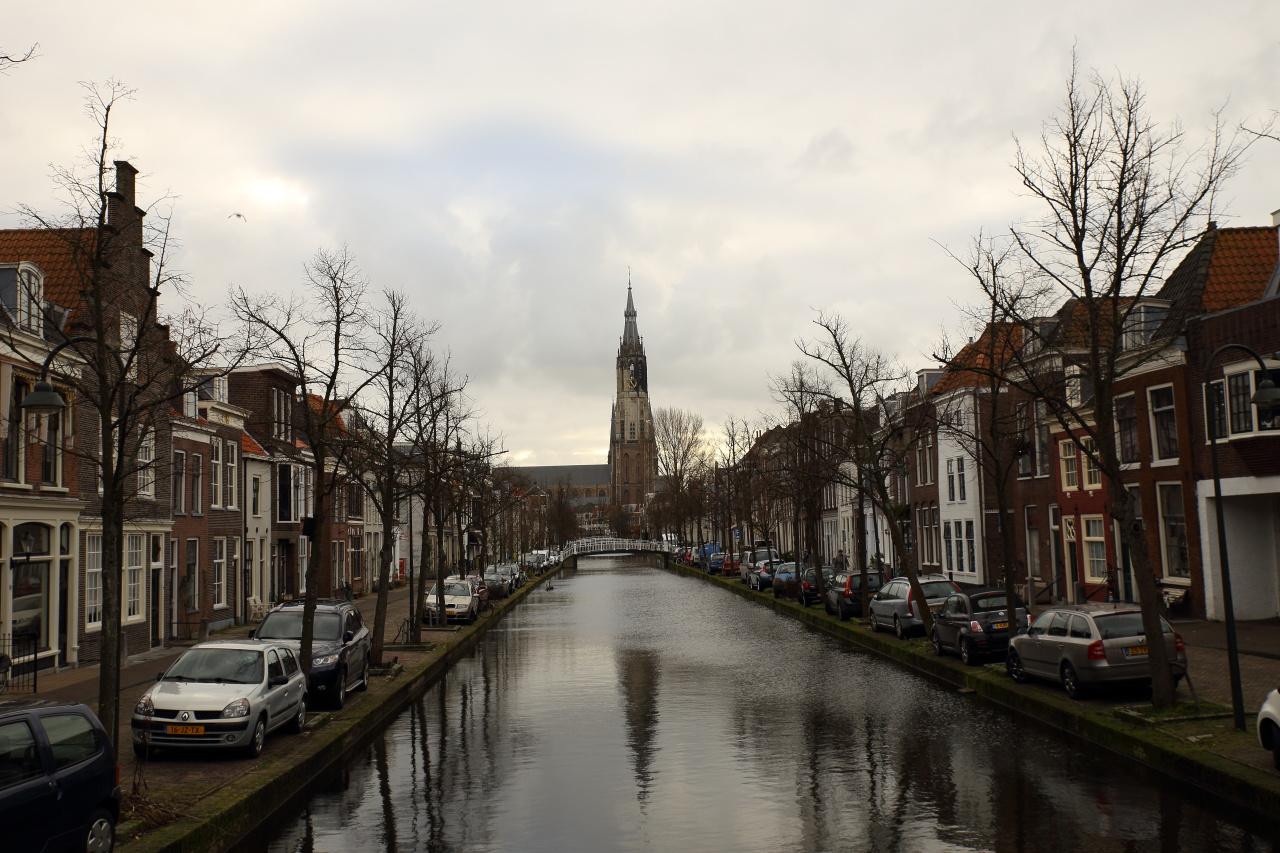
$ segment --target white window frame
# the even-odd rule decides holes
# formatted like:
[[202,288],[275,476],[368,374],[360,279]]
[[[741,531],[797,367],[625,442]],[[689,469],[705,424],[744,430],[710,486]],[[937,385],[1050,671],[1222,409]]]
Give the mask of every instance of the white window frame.
[[188,391],[183,394],[183,415],[188,418],[198,418],[198,396],[196,390]]
[[957,486],[958,502],[963,503],[967,502],[967,494],[965,464],[965,458],[962,456],[956,458],[956,466]]
[[203,456],[199,454],[190,454],[190,476],[192,487],[190,513],[194,515],[200,515],[203,510]]
[[[1122,468],[1134,468],[1141,460],[1141,448],[1138,440],[1139,432],[1139,424],[1136,409],[1136,392],[1131,392],[1124,394],[1116,395],[1113,404],[1113,422],[1116,454]],[[1131,399],[1134,407],[1134,411],[1132,424],[1135,455],[1133,459],[1126,461],[1123,457],[1122,427],[1118,416],[1120,402]]]
[[229,440],[225,442],[224,461],[226,468],[226,498],[225,507],[229,509],[236,509],[238,500],[237,477],[237,443]]
[[[1177,394],[1171,382],[1146,388],[1148,416],[1151,444],[1151,456],[1153,465],[1165,465],[1176,464],[1180,457],[1181,441],[1177,433],[1178,418],[1176,404]],[[1177,445],[1177,452],[1171,456],[1162,456],[1159,444],[1156,422],[1156,408],[1153,397],[1154,392],[1168,389],[1171,399],[1168,407],[1159,410],[1171,412],[1174,424],[1174,440]]]
[[85,623],[86,631],[96,631],[101,629],[102,619],[102,533],[88,533],[86,537],[85,586]]
[[947,458],[946,464],[947,499],[949,503],[956,503],[955,473],[955,458]]
[[155,461],[155,429],[145,428],[139,441],[136,459],[137,466],[136,479],[138,495],[152,499],[155,495],[156,478]]
[[[125,569],[124,622],[135,623],[145,621],[146,617],[144,581],[143,575],[147,557],[146,550],[147,535],[143,533],[127,533],[125,544]],[[136,553],[134,547],[135,541],[137,545]],[[137,556],[136,563],[134,559],[135,552]]]
[[[192,537],[185,540],[185,546],[181,554],[182,566],[184,571],[189,565],[192,571],[186,576],[191,591],[189,604],[185,601],[181,603],[190,612],[197,612],[200,608],[200,539]],[[195,561],[189,561],[190,547],[193,543],[195,547]]]
[[251,513],[253,517],[261,517],[261,483],[262,479],[260,475],[253,475],[250,479],[250,483],[251,491],[250,495]]
[[1086,490],[1091,491],[1102,487],[1102,472],[1095,459],[1096,445],[1092,437],[1086,437],[1083,441],[1080,456],[1083,463],[1083,485]]
[[[1097,583],[1107,581],[1106,526],[1104,515],[1082,515],[1080,519],[1080,530],[1082,546],[1081,550],[1083,562],[1084,575],[1087,581]],[[1099,545],[1101,550],[1101,574],[1095,574],[1094,569],[1094,559],[1091,553],[1091,545]],[[1090,535],[1090,522],[1096,522],[1100,533],[1096,536]]]
[[210,510],[221,508],[223,499],[222,488],[222,439],[214,435],[210,442]]
[[1157,512],[1159,523],[1158,535],[1161,551],[1163,579],[1175,583],[1190,583],[1191,569],[1191,558],[1189,544],[1188,548],[1187,575],[1172,575],[1169,570],[1170,565],[1167,544],[1166,523],[1166,507],[1161,487],[1175,486],[1179,489],[1183,503],[1179,508],[1185,533],[1189,537],[1190,531],[1185,510],[1186,494],[1186,487],[1181,481],[1156,481],[1155,486],[1156,494]]
[[1078,453],[1074,439],[1065,439],[1059,441],[1060,469],[1063,491],[1079,490],[1080,486],[1080,477]]
[[[185,515],[187,506],[187,473],[186,468],[187,456],[186,451],[174,449],[172,453],[173,459],[173,484],[171,499],[172,512],[176,515]],[[179,466],[179,456],[182,461]]]
[[40,337],[44,337],[43,292],[43,277],[36,270],[29,267],[22,267],[17,271],[16,292],[17,325],[24,330]]
[[213,608],[226,608],[226,554],[227,542],[226,537],[213,537],[211,551],[211,561],[213,576]]
[[956,567],[955,571],[959,573],[968,573],[971,571],[965,568],[964,535],[963,537],[964,527],[962,521],[956,520],[951,523],[953,530],[953,540],[956,546],[956,559],[955,563]]

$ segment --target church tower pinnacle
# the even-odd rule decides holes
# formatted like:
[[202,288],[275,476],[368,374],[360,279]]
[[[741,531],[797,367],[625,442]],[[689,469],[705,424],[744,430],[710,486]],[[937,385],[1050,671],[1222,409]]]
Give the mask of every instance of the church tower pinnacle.
[[647,358],[639,331],[629,269],[623,334],[620,340],[616,361],[616,391],[612,417],[609,455],[614,502],[624,508],[635,532],[641,532],[643,505],[656,488],[657,467],[656,444],[653,434],[653,421],[647,382]]

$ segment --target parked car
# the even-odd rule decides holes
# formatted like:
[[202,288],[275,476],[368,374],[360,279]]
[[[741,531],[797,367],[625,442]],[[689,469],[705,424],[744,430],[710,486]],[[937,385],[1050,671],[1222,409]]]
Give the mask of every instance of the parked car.
[[[807,607],[818,601],[819,594],[816,582],[816,570],[812,568],[806,568],[800,574],[795,596],[802,606]],[[834,582],[834,571],[832,567],[826,565],[823,569],[824,589],[830,587]]]
[[793,561],[777,563],[773,570],[771,581],[769,585],[775,598],[786,597],[794,597],[799,584],[798,577],[800,569],[797,563]]
[[1262,747],[1272,752],[1274,765],[1280,771],[1280,689],[1270,691],[1258,713],[1258,720],[1257,725],[1259,741]]
[[164,747],[238,749],[255,758],[261,753],[268,733],[285,726],[299,733],[305,724],[307,681],[292,649],[281,643],[251,640],[206,642],[190,648],[164,672],[136,703],[131,718],[133,752],[142,757],[149,748]]
[[[853,616],[862,616],[861,590],[862,579],[861,572],[843,572],[835,576],[832,583],[828,587],[824,605],[828,614],[837,615],[842,620],[846,620]],[[870,570],[867,574],[867,585],[869,594],[873,595],[882,587],[882,575],[878,572]]]
[[490,601],[506,598],[510,593],[509,581],[496,568],[492,567],[487,569],[484,578],[489,594]]
[[753,589],[759,591],[772,586],[774,572],[777,566],[782,564],[781,560],[764,559],[757,563],[748,577],[748,585]]
[[725,554],[720,573],[722,577],[733,577],[739,575],[740,563],[740,556],[732,554]]
[[513,564],[502,564],[497,567],[497,572],[507,580],[509,594],[521,585],[523,576],[519,567]]
[[721,553],[717,553],[710,556],[708,560],[706,569],[709,574],[719,575],[722,573],[725,560],[725,554]]
[[981,658],[1007,652],[1009,640],[1027,623],[1027,610],[1021,601],[1015,600],[1012,614],[1005,590],[992,588],[958,593],[947,598],[934,620],[931,640],[936,654],[942,655],[947,651],[956,651],[967,665],[977,664]]
[[[891,628],[900,640],[924,628],[920,613],[920,605],[911,594],[910,580],[904,576],[893,579],[876,593],[871,602],[871,625],[875,632],[887,627]],[[926,600],[925,605],[936,613],[946,599],[952,594],[960,591],[958,586],[939,573],[918,576]]]
[[[1120,682],[1150,681],[1149,646],[1142,624],[1141,611],[1131,605],[1080,605],[1046,610],[1023,632],[1012,639],[1006,662],[1008,674],[1019,683],[1035,676],[1059,682],[1072,699],[1082,698],[1092,686]],[[1180,681],[1186,666],[1185,646],[1182,638],[1162,619],[1163,641],[1175,668],[1175,682]]]
[[762,548],[742,552],[740,560],[740,575],[743,582],[751,585],[750,575],[756,571],[762,562],[768,561],[781,562],[781,556],[776,550],[769,548]]
[[[467,581],[445,581],[443,587],[446,620],[453,620],[471,623],[475,621],[479,614],[480,602],[478,595]],[[434,584],[428,593],[424,613],[431,612],[438,616],[438,589]]]
[[[366,690],[368,683],[372,638],[359,610],[350,601],[322,600],[317,602],[313,629],[312,662],[307,688],[308,702],[324,703],[334,708],[344,707],[346,694],[352,690]],[[303,603],[280,604],[269,611],[250,637],[287,646],[297,655],[301,650]]]
[[445,578],[445,582],[464,582],[470,585],[474,594],[479,598],[480,602],[479,610],[484,610],[489,598],[489,593],[482,577],[478,575],[470,575],[464,576],[454,575]]
[[120,793],[116,758],[106,731],[92,711],[83,704],[31,698],[0,700],[0,824],[3,828],[4,849],[16,851],[69,850],[112,850],[119,813]]

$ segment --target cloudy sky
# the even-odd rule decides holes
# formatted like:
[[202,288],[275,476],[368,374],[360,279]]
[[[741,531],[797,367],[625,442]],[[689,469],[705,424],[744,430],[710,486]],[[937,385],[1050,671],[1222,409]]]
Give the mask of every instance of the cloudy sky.
[[[768,376],[786,369],[817,308],[840,311],[872,343],[920,367],[944,328],[955,332],[973,291],[939,244],[961,248],[978,229],[1001,229],[1028,210],[1010,171],[1014,135],[1033,136],[1059,100],[1073,42],[1088,65],[1141,77],[1158,120],[1178,120],[1198,139],[1223,103],[1233,123],[1280,109],[1280,3],[1058,4],[1059,11],[1032,12],[1026,3],[687,2],[313,3],[10,3],[5,10],[0,53],[39,42],[39,58],[0,77],[0,226],[16,226],[15,205],[54,206],[49,164],[72,162],[92,136],[77,81],[119,78],[138,92],[115,116],[121,153],[139,166],[141,201],[173,192],[182,264],[200,301],[218,305],[231,284],[282,290],[298,285],[302,263],[318,248],[348,244],[373,285],[402,288],[422,314],[443,323],[439,341],[470,376],[476,402],[519,463],[603,462],[629,264],[647,350],[653,404],[694,408],[713,424],[769,409]],[[1257,146],[1227,194],[1225,224],[1264,224],[1280,202],[1280,144]]]

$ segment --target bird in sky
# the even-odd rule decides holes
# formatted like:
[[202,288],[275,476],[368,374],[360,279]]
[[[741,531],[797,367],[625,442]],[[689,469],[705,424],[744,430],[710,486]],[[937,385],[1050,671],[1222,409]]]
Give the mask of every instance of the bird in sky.
[[227,218],[237,218],[247,223],[246,217],[242,213],[234,212],[229,214]]

